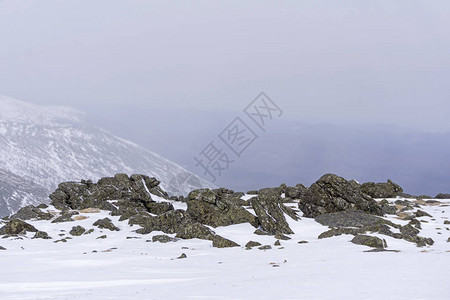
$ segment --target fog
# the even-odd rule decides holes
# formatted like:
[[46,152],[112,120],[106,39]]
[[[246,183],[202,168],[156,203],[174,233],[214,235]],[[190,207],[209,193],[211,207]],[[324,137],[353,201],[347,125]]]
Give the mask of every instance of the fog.
[[87,120],[122,137],[138,143],[202,175],[193,158],[238,115],[249,122],[242,110],[263,90],[283,111],[282,116],[271,121],[266,132],[258,131],[258,139],[215,183],[243,190],[283,183],[311,183],[324,173],[331,172],[360,180],[384,181],[390,178],[402,184],[408,193],[434,193],[449,191],[449,170],[450,92],[450,3],[446,1],[219,1],[107,1],[0,1],[0,93],[34,103],[72,106],[86,112]]

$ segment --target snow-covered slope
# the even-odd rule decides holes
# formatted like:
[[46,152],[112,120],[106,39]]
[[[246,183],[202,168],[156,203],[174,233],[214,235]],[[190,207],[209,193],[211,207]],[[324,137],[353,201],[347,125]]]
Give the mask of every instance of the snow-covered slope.
[[[372,248],[351,243],[352,235],[344,235],[318,240],[318,234],[330,229],[309,218],[295,221],[286,216],[290,226],[295,231],[290,240],[282,241],[280,246],[273,245],[276,240],[273,236],[253,234],[254,228],[248,223],[220,227],[213,229],[219,234],[243,245],[250,240],[257,241],[264,245],[271,245],[272,249],[262,251],[256,247],[250,250],[240,247],[220,249],[212,247],[211,241],[197,239],[181,240],[166,243],[152,242],[152,237],[164,233],[156,231],[146,235],[137,234],[138,225],[130,226],[127,221],[119,221],[119,216],[110,216],[106,210],[80,213],[78,221],[54,224],[49,221],[26,221],[38,229],[47,232],[52,239],[32,239],[34,233],[16,237],[0,238],[0,245],[7,249],[0,252],[2,263],[0,270],[0,299],[204,299],[448,299],[450,289],[447,280],[450,261],[450,243],[446,242],[450,226],[443,223],[448,220],[450,211],[449,200],[443,200],[439,205],[424,205],[419,208],[434,217],[420,217],[423,228],[420,234],[432,238],[435,242],[432,246],[418,247],[411,243],[385,236],[389,250],[396,250],[401,252],[364,252]],[[94,221],[109,217],[121,231],[111,231],[93,226]],[[87,229],[95,229],[92,233],[73,237],[69,232],[73,226],[82,226]],[[385,219],[404,225],[408,223],[393,216]],[[184,259],[175,259],[183,253],[188,256]],[[52,206],[43,211],[57,212]],[[65,237],[67,242],[56,242]],[[163,200],[151,195],[157,202]],[[388,199],[392,204],[396,199]]]
[[[0,169],[4,170],[23,180],[31,181],[45,189],[47,193],[53,190],[59,182],[84,179],[90,179],[94,180],[117,173],[140,173],[156,177],[162,182],[162,187],[170,194],[183,194],[193,189],[203,187],[213,187],[213,185],[172,162],[131,142],[121,139],[93,126],[86,125],[80,121],[81,113],[71,108],[63,107],[52,107],[35,105],[0,95]],[[25,197],[16,197],[10,198],[10,193],[0,193],[0,212],[15,210],[16,202]],[[20,205],[33,204],[24,200]]]

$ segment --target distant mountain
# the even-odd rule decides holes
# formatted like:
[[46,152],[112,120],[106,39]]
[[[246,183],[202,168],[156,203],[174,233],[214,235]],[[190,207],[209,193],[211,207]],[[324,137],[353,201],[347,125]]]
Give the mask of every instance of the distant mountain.
[[[129,141],[119,138],[93,126],[87,125],[81,121],[83,114],[71,108],[35,105],[0,95],[0,168],[3,172],[0,181],[0,214],[7,212],[14,212],[17,207],[41,201],[43,193],[47,194],[57,187],[58,183],[65,181],[78,181],[82,179],[97,179],[117,173],[140,173],[158,178],[162,182],[161,186],[170,194],[184,194],[193,189],[204,187],[213,187],[212,184],[189,172],[180,166],[152,152]],[[24,189],[29,184],[30,189]]]

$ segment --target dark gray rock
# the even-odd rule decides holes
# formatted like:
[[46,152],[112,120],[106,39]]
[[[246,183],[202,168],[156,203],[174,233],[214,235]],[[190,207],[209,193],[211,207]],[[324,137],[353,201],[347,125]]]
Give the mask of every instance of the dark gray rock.
[[106,239],[107,237],[107,235],[104,235],[97,237],[97,239]]
[[1,229],[0,227],[0,235],[12,235],[25,234],[28,232],[38,232],[38,230],[33,226],[21,220],[17,219],[11,219],[10,221],[5,224]]
[[269,245],[265,245],[258,248],[260,250],[269,250],[273,248]]
[[240,245],[232,241],[222,237],[218,235],[216,235],[213,239],[213,244],[212,242],[213,247],[220,248],[239,247]]
[[176,258],[179,259],[183,259],[187,258],[187,255],[184,253],[183,253],[178,257]]
[[361,188],[362,192],[368,195],[373,198],[394,198],[398,196],[403,193],[403,189],[397,184],[396,184],[390,180],[389,180],[385,183],[376,183],[370,182],[361,184]]
[[302,184],[298,184],[294,187],[287,187],[285,193],[285,197],[291,198],[294,199],[298,199],[302,197],[302,195],[306,192],[307,188]]
[[7,250],[7,249],[1,246],[0,245],[0,250]]
[[101,229],[107,229],[111,231],[120,231],[120,229],[113,224],[111,220],[112,219],[106,218],[102,219],[100,219],[96,221],[93,225],[94,226],[96,226]]
[[326,174],[320,178],[317,182],[313,183],[310,188],[306,191],[299,202],[299,209],[303,212],[305,217],[315,217],[322,214],[348,210],[361,210],[374,215],[384,215],[380,205],[368,195],[362,192],[359,184],[355,181],[348,181],[343,178],[333,174]]
[[366,213],[362,211],[354,210],[344,211],[338,212],[319,215],[315,217],[315,221],[325,226],[334,227],[359,227],[370,226],[380,224],[387,224],[395,227],[392,222],[387,221],[382,218],[372,215]]
[[357,235],[350,241],[355,244],[368,246],[374,248],[380,248],[382,249],[387,247],[386,241],[377,237],[364,235]]

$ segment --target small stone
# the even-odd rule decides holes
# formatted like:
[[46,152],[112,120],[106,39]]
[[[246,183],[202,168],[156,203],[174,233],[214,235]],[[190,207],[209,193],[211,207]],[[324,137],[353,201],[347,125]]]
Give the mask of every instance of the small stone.
[[80,236],[86,232],[86,229],[81,226],[74,226],[69,233],[74,236]]
[[386,248],[387,246],[386,241],[377,237],[370,236],[364,235],[356,235],[351,241],[352,243],[360,245],[363,245],[375,248]]
[[449,220],[445,220],[444,223],[446,225],[450,225],[450,221]]
[[178,257],[176,258],[179,259],[183,259],[187,258],[187,255],[184,253],[183,253]]
[[254,234],[259,235],[270,235],[270,234],[260,229],[256,229],[254,232]]
[[7,250],[7,249],[1,246],[0,245],[0,250]]
[[39,231],[37,232],[36,233],[33,238],[34,239],[40,238],[41,239],[50,239],[52,238],[47,235],[49,234],[43,231]]
[[103,235],[101,236],[100,236],[96,239],[106,239],[107,237],[107,235]]
[[281,244],[279,240],[277,240],[274,244],[274,246],[281,246]]
[[251,248],[259,246],[261,246],[261,243],[254,241],[250,241],[244,246],[247,248]]
[[112,219],[106,218],[102,219],[100,219],[96,221],[93,225],[96,226],[101,229],[107,229],[111,231],[120,231],[120,229],[113,224],[111,220]]
[[54,241],[54,243],[62,242],[65,243],[68,241],[65,239],[61,239],[59,240]]
[[269,245],[265,245],[258,248],[260,250],[269,250],[273,248]]
[[301,240],[303,241],[298,241],[299,244],[304,244],[309,242],[307,241]]
[[179,239],[176,239],[166,235],[156,235],[152,237],[152,242],[168,243],[169,242],[177,241]]
[[431,215],[421,210],[417,210],[416,214],[415,212],[417,218],[418,217],[424,217],[424,216],[428,217],[432,217]]
[[285,235],[278,233],[274,235],[275,239],[284,240],[290,240],[291,238]]

